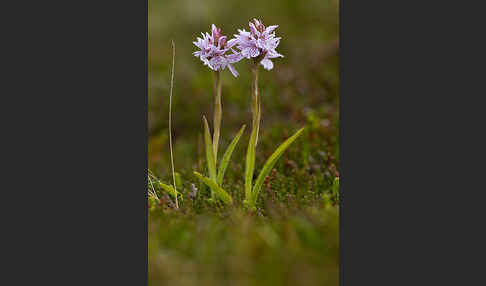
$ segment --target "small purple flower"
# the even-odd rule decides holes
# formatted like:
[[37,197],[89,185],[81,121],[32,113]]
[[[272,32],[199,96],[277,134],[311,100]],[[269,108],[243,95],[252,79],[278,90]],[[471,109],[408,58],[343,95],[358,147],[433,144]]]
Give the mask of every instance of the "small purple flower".
[[[197,38],[197,41],[193,42],[200,50],[193,53],[195,56],[200,58],[203,63],[213,70],[218,71],[222,71],[227,67],[236,78],[239,74],[232,65],[233,63],[237,62],[243,58],[240,54],[235,52],[232,48],[234,44],[227,42],[227,37],[221,34],[221,29],[212,24],[211,31],[211,35],[208,33],[202,34],[203,38]],[[230,50],[234,53],[226,56],[226,54]]]
[[249,59],[254,57],[257,62],[263,65],[265,69],[269,70],[273,69],[273,63],[270,59],[284,56],[280,54],[275,50],[279,44],[281,37],[275,37],[275,33],[274,31],[279,25],[273,25],[266,28],[261,21],[254,19],[253,22],[249,22],[250,31],[248,32],[240,29],[238,30],[239,34],[233,35],[237,38],[228,41],[228,45],[232,47],[235,45],[240,51],[241,56]]

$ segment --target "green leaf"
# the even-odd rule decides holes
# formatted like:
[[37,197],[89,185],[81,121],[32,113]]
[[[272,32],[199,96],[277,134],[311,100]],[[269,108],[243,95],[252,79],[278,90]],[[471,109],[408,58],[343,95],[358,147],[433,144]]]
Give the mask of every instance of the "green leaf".
[[336,200],[339,201],[339,182],[340,178],[339,177],[335,177],[333,182],[332,189],[332,193],[334,197],[335,195]]
[[175,197],[176,192],[182,201],[183,197],[181,193],[175,190],[173,186],[165,184],[159,181],[158,182],[158,183],[162,189],[168,193],[170,195],[175,198]]
[[212,144],[208,123],[205,117],[203,115],[204,123],[204,127],[205,131],[204,136],[205,142],[206,156],[208,167],[209,174],[211,179],[216,180],[216,168],[213,149]]
[[247,151],[246,161],[245,168],[245,196],[247,203],[248,203],[251,198],[252,188],[252,182],[254,170],[255,162],[255,150],[256,140],[258,132],[258,128],[255,126],[253,126]]
[[223,156],[218,168],[217,180],[217,184],[221,186],[223,181],[224,175],[230,160],[232,154],[236,146],[246,127],[244,124],[236,136],[230,144],[227,149]]
[[266,177],[271,171],[278,160],[282,155],[287,148],[301,135],[305,128],[301,128],[301,129],[297,131],[294,135],[289,138],[279,146],[275,152],[271,155],[264,165],[256,181],[252,191],[251,201],[249,202],[252,207],[256,205],[257,198],[262,186],[264,181]]
[[206,177],[197,172],[194,172],[194,173],[198,179],[199,179],[211,188],[224,203],[231,205],[233,202],[232,197],[223,189],[212,179]]

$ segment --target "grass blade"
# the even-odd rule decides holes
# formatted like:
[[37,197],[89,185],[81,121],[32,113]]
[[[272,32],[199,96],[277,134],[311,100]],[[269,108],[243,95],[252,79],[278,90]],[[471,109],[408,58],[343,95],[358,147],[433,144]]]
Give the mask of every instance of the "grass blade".
[[289,137],[286,141],[281,144],[265,163],[256,181],[252,191],[250,205],[255,207],[257,198],[262,186],[264,181],[266,177],[271,171],[278,160],[282,155],[287,148],[301,135],[305,128],[302,128],[296,132],[293,136]]
[[208,167],[209,174],[211,179],[216,181],[216,168],[213,149],[212,144],[208,123],[205,117],[203,115],[204,123],[204,130],[205,128],[204,136],[205,142],[206,156]]
[[170,185],[165,184],[159,181],[158,182],[159,186],[170,195],[175,198],[177,192],[177,197],[180,197],[181,200],[183,200],[182,194],[180,192],[176,191],[174,187]]
[[217,184],[221,186],[223,181],[224,175],[230,160],[232,154],[236,146],[246,127],[244,124],[236,136],[230,144],[227,149],[223,156],[218,168],[217,180]]
[[340,177],[335,177],[335,178],[333,182],[332,189],[332,195],[336,197],[334,198],[336,198],[338,202],[339,200],[339,183]]
[[231,205],[233,202],[232,197],[213,180],[204,176],[197,172],[194,172],[194,173],[198,179],[199,179],[211,188],[224,203]]
[[[172,59],[171,80],[170,90],[169,111],[169,134],[170,152],[172,171],[174,188],[174,192],[176,192],[176,183],[174,165],[173,147],[172,144],[172,123],[171,125],[172,114],[171,109],[172,111],[172,100],[174,81],[174,77],[175,55],[175,44],[173,40],[171,41],[172,45],[172,48],[173,52]],[[178,199],[176,195],[175,198],[176,208],[179,208],[178,203]]]
[[251,198],[252,188],[252,182],[254,170],[255,160],[255,151],[256,139],[258,131],[258,129],[253,126],[248,147],[247,152],[245,168],[245,198],[248,204]]

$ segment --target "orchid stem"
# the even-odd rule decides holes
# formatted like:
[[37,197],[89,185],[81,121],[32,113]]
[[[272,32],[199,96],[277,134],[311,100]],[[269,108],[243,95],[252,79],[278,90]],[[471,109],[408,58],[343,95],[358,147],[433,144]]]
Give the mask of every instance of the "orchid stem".
[[261,115],[261,101],[258,89],[258,66],[256,65],[252,68],[253,76],[254,74],[253,89],[253,122],[252,127],[256,128],[256,132],[255,147],[257,146],[258,142],[258,136],[260,123]]
[[214,89],[214,118],[213,122],[214,126],[213,143],[213,148],[215,163],[217,162],[218,149],[220,134],[221,123],[222,115],[221,92],[222,87],[221,74],[220,70],[215,72]]
[[255,164],[256,151],[256,147],[258,139],[259,127],[261,115],[261,110],[260,97],[258,91],[258,65],[252,65],[251,69],[253,76],[252,84],[251,88],[252,104],[251,103],[253,117],[252,124],[252,130],[248,147],[246,160],[245,173],[245,194],[246,202],[249,203],[251,202],[252,187],[253,176]]

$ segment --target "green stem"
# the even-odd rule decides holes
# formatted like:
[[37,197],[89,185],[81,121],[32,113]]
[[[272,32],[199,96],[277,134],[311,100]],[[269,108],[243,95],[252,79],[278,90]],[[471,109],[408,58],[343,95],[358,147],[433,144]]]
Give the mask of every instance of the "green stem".
[[251,66],[251,70],[253,75],[252,86],[252,106],[252,130],[248,147],[246,160],[245,173],[245,198],[249,204],[251,200],[252,184],[255,162],[256,147],[258,140],[259,127],[261,115],[261,108],[260,97],[258,91],[258,67],[256,64]]
[[213,149],[215,162],[217,162],[218,147],[219,143],[222,114],[221,94],[222,84],[220,71],[215,71],[214,92],[214,117],[213,122],[214,126],[213,141]]
[[258,65],[256,65],[253,72],[254,74],[254,94],[256,105],[255,111],[256,115],[255,124],[256,128],[256,132],[255,147],[258,145],[258,141],[259,131],[261,116],[261,99],[258,88]]

